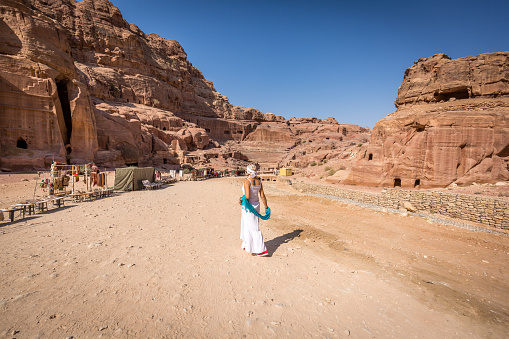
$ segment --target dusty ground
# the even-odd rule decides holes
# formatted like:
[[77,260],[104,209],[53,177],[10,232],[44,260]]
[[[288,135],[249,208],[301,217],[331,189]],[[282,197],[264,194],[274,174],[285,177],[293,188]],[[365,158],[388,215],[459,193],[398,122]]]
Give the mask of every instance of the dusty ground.
[[[280,182],[264,182],[273,217],[261,225],[271,257],[254,257],[240,249],[239,229],[240,219],[240,184],[238,180],[225,178],[198,182],[181,182],[160,190],[124,193],[97,201],[74,204],[11,223],[0,224],[0,336],[22,338],[110,337],[127,338],[248,337],[459,338],[503,338],[509,336],[509,237],[504,234],[477,233],[433,223],[421,218],[378,212],[331,200],[303,196]],[[33,194],[33,181],[9,180],[0,176],[0,204]]]

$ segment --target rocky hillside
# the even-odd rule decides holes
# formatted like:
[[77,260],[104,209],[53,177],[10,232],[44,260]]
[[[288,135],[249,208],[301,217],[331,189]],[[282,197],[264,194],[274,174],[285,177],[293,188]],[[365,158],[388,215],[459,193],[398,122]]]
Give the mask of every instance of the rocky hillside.
[[461,185],[473,183],[495,183],[499,181],[509,180],[509,52],[501,52],[461,58],[453,60],[444,54],[438,54],[428,58],[418,60],[406,72],[396,100],[397,111],[380,120],[375,126],[371,135],[370,144],[364,147],[357,162],[345,183],[371,186],[400,187],[443,187],[453,184]]
[[326,142],[322,149],[329,147],[331,151],[351,142],[349,137],[366,136],[369,130],[354,126],[342,126],[332,119],[292,119],[288,121],[271,113],[264,114],[257,109],[234,106],[190,63],[184,50],[177,41],[164,39],[156,34],[145,34],[136,25],[127,23],[118,9],[106,0],[0,0],[0,106],[2,118],[0,122],[0,170],[12,170],[46,168],[53,159],[69,163],[83,163],[93,161],[102,166],[151,165],[179,164],[185,162],[205,164],[212,159],[223,159],[226,165],[232,159],[282,164],[294,160],[303,139],[321,133],[335,135]]

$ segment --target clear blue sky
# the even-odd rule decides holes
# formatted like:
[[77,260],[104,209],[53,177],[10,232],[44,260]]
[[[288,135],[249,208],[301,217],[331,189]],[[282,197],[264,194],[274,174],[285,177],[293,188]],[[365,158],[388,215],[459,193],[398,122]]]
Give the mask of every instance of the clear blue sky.
[[165,38],[177,40],[187,53],[189,61],[203,73],[206,79],[214,82],[216,90],[228,97],[232,104],[260,109],[263,113],[271,112],[286,117],[335,117],[339,123],[356,124],[372,128],[377,121],[395,111],[394,101],[405,71],[415,60],[443,52],[453,58],[509,50],[509,1],[450,1],[444,0],[410,1],[276,1],[183,0],[175,1],[149,0],[112,0],[128,22],[136,24],[146,33],[156,33]]

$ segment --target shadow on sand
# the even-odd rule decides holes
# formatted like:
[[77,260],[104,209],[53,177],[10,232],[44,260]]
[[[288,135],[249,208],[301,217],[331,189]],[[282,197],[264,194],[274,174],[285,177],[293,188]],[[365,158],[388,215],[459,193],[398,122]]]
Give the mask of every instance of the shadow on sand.
[[266,242],[265,244],[270,255],[272,255],[283,243],[287,243],[295,238],[300,236],[300,234],[304,231],[299,229],[300,230],[295,230],[291,232],[277,237],[273,239]]

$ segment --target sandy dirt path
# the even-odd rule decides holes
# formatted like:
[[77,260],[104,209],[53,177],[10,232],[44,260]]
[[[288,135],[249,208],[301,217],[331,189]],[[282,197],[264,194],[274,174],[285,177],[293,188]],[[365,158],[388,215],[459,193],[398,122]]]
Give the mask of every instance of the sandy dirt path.
[[508,336],[509,304],[509,239],[507,235],[478,233],[428,222],[422,218],[379,212],[327,199],[303,196],[281,183],[264,183],[273,217],[261,225],[271,257],[254,257],[240,249],[240,180],[224,178],[198,182],[180,182],[160,190],[125,193],[92,202],[69,204],[65,209],[53,210],[12,223],[0,223],[0,336],[8,338],[93,338],[149,338],[318,337],[343,338],[502,338]]

